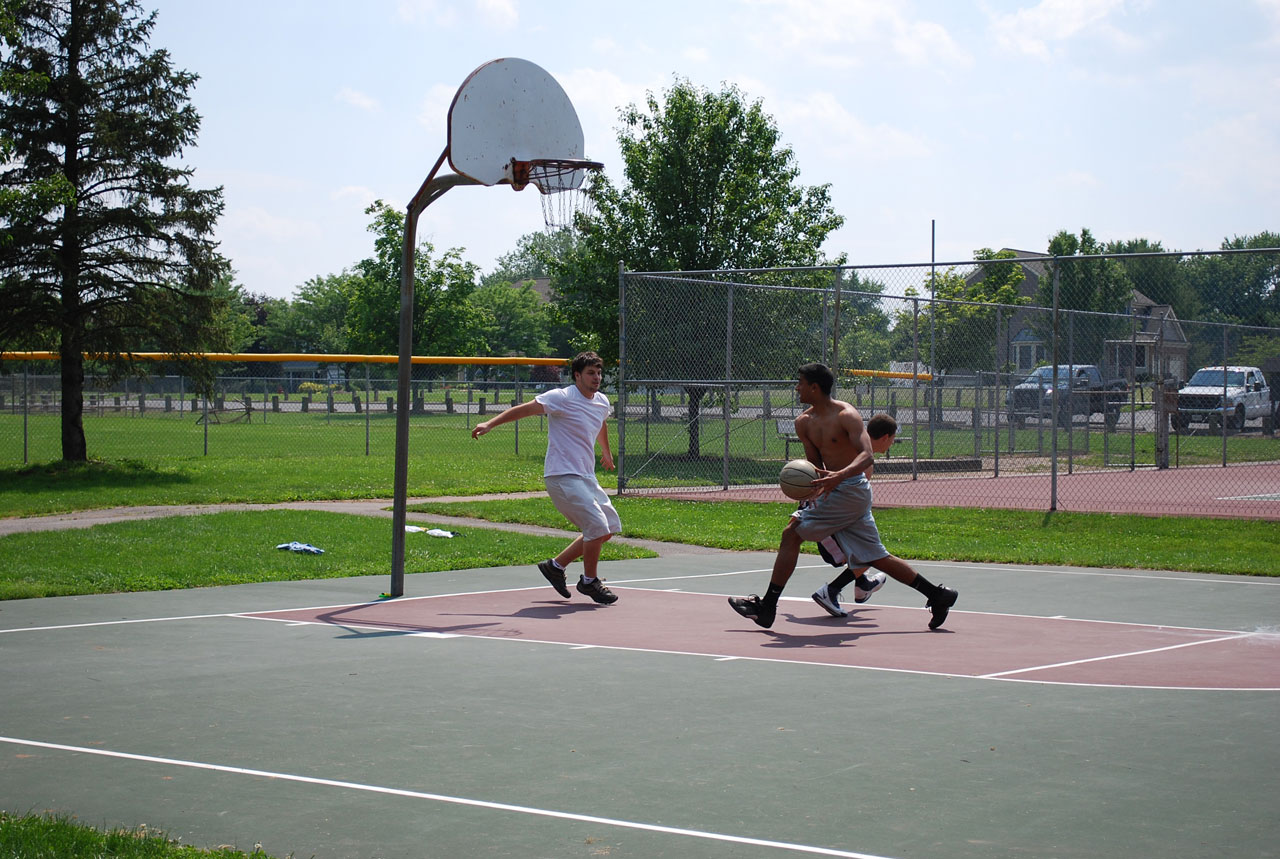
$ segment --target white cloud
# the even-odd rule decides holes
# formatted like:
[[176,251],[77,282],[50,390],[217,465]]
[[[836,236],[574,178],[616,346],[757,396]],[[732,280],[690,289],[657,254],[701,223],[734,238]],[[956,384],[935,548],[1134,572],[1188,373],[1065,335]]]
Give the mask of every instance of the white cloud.
[[514,0],[476,0],[475,7],[484,26],[504,30],[515,29],[519,24],[519,14]]
[[298,240],[319,238],[321,231],[313,221],[279,215],[259,206],[250,206],[237,209],[230,209],[222,222],[222,233],[240,236],[251,236],[260,241],[275,242],[290,242]]
[[350,87],[342,87],[335,95],[335,100],[367,112],[373,113],[379,110],[380,106],[376,99]]
[[448,3],[442,3],[437,0],[399,0],[397,7],[398,15],[402,20],[412,24],[443,28],[449,28],[457,23],[458,17],[456,10]]
[[1085,171],[1069,171],[1059,174],[1056,178],[1056,182],[1059,187],[1074,189],[1086,189],[1099,187],[1103,185],[1095,174]]
[[699,65],[706,64],[710,59],[710,55],[707,49],[701,46],[689,46],[684,49],[681,54],[682,58]]
[[1038,5],[1005,15],[993,14],[990,21],[991,28],[998,42],[1005,48],[1045,59],[1051,57],[1051,43],[1066,41],[1090,29],[1103,29],[1115,37],[1117,32],[1104,26],[1108,18],[1124,8],[1125,0],[1042,0]]
[[1253,193],[1280,191],[1280,178],[1270,166],[1280,161],[1275,125],[1255,112],[1225,118],[1194,133],[1184,141],[1182,158],[1175,159],[1174,165],[1188,185],[1213,197],[1233,195],[1236,188],[1250,188]]
[[909,17],[909,9],[895,3],[886,3],[879,0],[747,0],[749,5],[776,10],[768,27],[763,29],[762,40],[767,39],[771,49],[781,46],[815,64],[831,68],[847,68],[864,64],[869,56],[879,55],[883,45],[889,45],[894,55],[914,65],[926,65],[938,62],[947,65],[970,65],[973,59],[951,36],[946,28],[936,22]]
[[438,139],[443,143],[446,138],[447,121],[450,106],[462,82],[461,78],[456,84],[436,84],[431,87],[422,101],[418,113],[418,123],[427,130],[432,139]]
[[1266,40],[1272,44],[1280,44],[1280,0],[1256,0],[1257,4],[1264,14],[1270,21],[1271,31]]
[[866,161],[920,160],[930,158],[934,149],[927,140],[884,122],[869,125],[851,112],[831,93],[813,93],[801,99],[784,104],[777,117],[779,127],[789,129],[787,137],[797,136],[814,141],[820,141],[821,159],[838,159],[846,163]]
[[368,187],[350,185],[339,188],[329,196],[335,201],[352,200],[363,210],[379,198],[378,194]]

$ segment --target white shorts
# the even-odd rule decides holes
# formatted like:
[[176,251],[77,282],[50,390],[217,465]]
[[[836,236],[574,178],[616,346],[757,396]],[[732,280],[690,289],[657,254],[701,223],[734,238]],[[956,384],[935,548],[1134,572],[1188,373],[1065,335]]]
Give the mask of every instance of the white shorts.
[[544,481],[550,498],[558,511],[582,532],[584,540],[590,541],[621,532],[620,518],[607,495],[594,478],[565,474],[544,477]]

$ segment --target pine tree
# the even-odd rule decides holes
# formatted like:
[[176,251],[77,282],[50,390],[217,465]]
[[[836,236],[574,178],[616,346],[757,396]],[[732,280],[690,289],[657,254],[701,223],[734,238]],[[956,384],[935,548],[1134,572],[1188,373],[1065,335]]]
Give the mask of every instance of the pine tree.
[[3,37],[8,49],[0,62],[0,123],[8,151],[0,175],[0,199],[25,203],[0,207],[0,343],[57,349],[61,356],[62,452],[64,460],[87,460],[83,420],[84,352],[94,353],[114,375],[129,371],[128,352],[148,348],[175,354],[220,348],[217,310],[226,293],[212,288],[229,270],[210,235],[223,208],[222,189],[200,190],[190,187],[193,170],[175,162],[196,139],[201,119],[188,99],[198,76],[173,68],[168,53],[148,46],[156,15],[142,11],[135,0],[28,0],[13,7]]

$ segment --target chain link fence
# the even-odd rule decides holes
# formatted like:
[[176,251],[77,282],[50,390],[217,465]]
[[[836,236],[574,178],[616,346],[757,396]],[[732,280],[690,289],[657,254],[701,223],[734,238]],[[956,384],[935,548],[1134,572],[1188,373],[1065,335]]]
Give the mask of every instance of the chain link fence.
[[[784,460],[805,455],[794,431],[796,368],[820,360],[837,372],[836,397],[854,404],[865,416],[888,411],[900,424],[897,443],[875,466],[874,480],[901,480],[1249,465],[1280,462],[1275,396],[1280,383],[1280,329],[1179,318],[1175,308],[1177,264],[1194,255],[1147,255],[1061,258],[1030,256],[949,264],[711,272],[623,273],[621,288],[621,365],[619,385],[620,493],[730,491],[740,498],[777,499],[777,474]],[[1272,294],[1280,256],[1271,252],[1250,255],[1270,269]],[[1244,284],[1220,282],[1224,305]],[[1079,309],[1111,302],[1117,312]],[[972,300],[993,295],[1004,301]]]
[[[388,459],[394,455],[397,380],[394,356],[358,361],[325,360],[332,356],[314,355],[311,360],[248,360],[229,362],[202,394],[192,378],[157,365],[153,374],[116,380],[87,370],[83,401],[83,422],[91,458],[150,461],[197,456],[261,457],[265,468],[279,467],[293,457],[316,455]],[[548,388],[563,384],[561,367],[547,363],[490,365],[477,358],[474,363],[413,364],[410,424],[417,453],[457,459],[477,454],[469,430],[477,423]],[[57,361],[11,359],[0,361],[0,464],[15,465],[61,459],[61,384]],[[541,459],[545,451],[545,418],[517,423],[511,433],[496,434],[484,449],[487,456],[501,452]]]
[[[615,404],[619,493],[717,492],[759,500],[780,499],[775,480],[783,461],[805,455],[794,431],[796,369],[817,360],[837,371],[837,395],[867,415],[888,411],[901,425],[896,445],[876,463],[875,481],[916,481],[1094,472],[1135,473],[1198,468],[1213,482],[1212,469],[1274,467],[1280,460],[1275,397],[1280,390],[1280,329],[1193,318],[1178,287],[1179,268],[1194,256],[1146,254],[1133,257],[1021,257],[960,263],[728,272],[623,273],[620,294],[620,365],[604,388]],[[256,458],[287,480],[290,459],[320,454],[389,469],[395,448],[396,376],[394,356],[239,356],[204,388],[163,361],[148,365],[147,376],[110,381],[87,364],[83,419],[91,458],[154,462],[177,458],[230,456]],[[568,380],[565,366],[437,359],[413,366],[410,424],[412,453],[487,467],[514,455],[535,476],[546,446],[545,419],[518,422],[478,447],[468,437],[476,422]],[[48,462],[61,458],[61,390],[57,361],[10,358],[0,360],[0,465]],[[1211,306],[1237,311],[1241,292],[1274,303],[1280,252],[1245,253],[1211,282],[1222,298]],[[1260,288],[1231,278],[1235,272],[1270,272]],[[1081,308],[1104,300],[1121,308],[1112,312]],[[983,490],[974,488],[971,506],[987,506]]]

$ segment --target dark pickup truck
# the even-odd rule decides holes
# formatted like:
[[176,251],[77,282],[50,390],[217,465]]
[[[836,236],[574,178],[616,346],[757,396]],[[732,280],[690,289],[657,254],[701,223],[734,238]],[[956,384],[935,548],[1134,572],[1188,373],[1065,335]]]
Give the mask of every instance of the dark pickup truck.
[[1129,393],[1125,379],[1104,380],[1098,367],[1094,365],[1058,365],[1056,369],[1051,366],[1039,367],[1021,383],[1011,389],[1006,398],[1010,423],[1020,426],[1029,418],[1043,419],[1054,415],[1053,396],[1055,386],[1059,388],[1056,418],[1060,426],[1069,427],[1074,415],[1103,414],[1107,430],[1113,430],[1117,425],[1121,409],[1129,401]]

